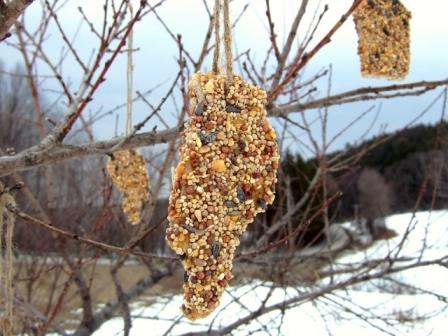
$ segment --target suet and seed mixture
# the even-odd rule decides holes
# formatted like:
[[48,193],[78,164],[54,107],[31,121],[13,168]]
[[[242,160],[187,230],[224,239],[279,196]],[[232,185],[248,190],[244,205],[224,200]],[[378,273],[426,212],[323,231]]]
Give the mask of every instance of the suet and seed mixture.
[[146,163],[142,155],[133,149],[128,150],[122,150],[113,153],[107,165],[107,169],[114,185],[123,193],[122,208],[129,220],[133,224],[137,224],[140,222],[142,206],[149,197],[149,176],[146,167]]
[[361,72],[363,76],[377,77],[391,79],[402,79],[408,74],[410,65],[410,25],[411,13],[397,0],[364,0],[354,13],[354,20],[359,39],[358,44],[358,51],[361,63]]
[[196,73],[190,81],[190,94],[192,109],[192,116],[183,133],[180,151],[180,161],[173,173],[172,187],[169,204],[169,226],[165,235],[170,246],[181,258],[185,269],[184,280],[184,302],[182,309],[185,315],[192,320],[207,316],[217,307],[222,294],[232,277],[232,262],[241,236],[257,214],[266,210],[267,205],[273,203],[276,174],[279,163],[279,155],[275,131],[269,124],[265,108],[266,92],[244,81],[239,76],[234,76],[229,84],[225,75],[210,73]]

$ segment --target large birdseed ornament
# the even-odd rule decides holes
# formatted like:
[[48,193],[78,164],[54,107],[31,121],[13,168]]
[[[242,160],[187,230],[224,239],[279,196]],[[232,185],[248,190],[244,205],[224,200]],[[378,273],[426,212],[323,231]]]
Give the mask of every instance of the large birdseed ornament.
[[236,75],[228,82],[226,76],[210,73],[195,73],[189,84],[192,112],[191,118],[183,132],[180,150],[180,161],[173,173],[168,215],[169,225],[165,236],[170,246],[181,257],[185,269],[184,284],[184,300],[182,310],[186,317],[193,320],[207,316],[216,308],[223,292],[232,276],[232,261],[241,236],[257,214],[266,210],[267,205],[273,202],[277,171],[279,164],[279,155],[275,131],[269,124],[265,108],[266,94],[263,90],[244,81]]
[[358,52],[361,63],[361,72],[363,76],[378,77],[390,79],[402,79],[408,74],[410,65],[410,25],[411,13],[397,0],[365,0],[359,6],[354,13],[354,21],[359,39],[358,44]]
[[107,165],[107,169],[114,185],[123,193],[122,208],[129,220],[133,224],[137,224],[140,222],[141,210],[144,203],[149,197],[149,176],[146,167],[146,163],[142,155],[133,149],[114,152],[111,157]]

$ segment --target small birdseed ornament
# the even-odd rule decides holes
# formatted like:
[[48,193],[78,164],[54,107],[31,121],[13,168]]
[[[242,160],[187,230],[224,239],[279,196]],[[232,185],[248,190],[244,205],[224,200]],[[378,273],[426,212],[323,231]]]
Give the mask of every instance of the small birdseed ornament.
[[397,79],[402,79],[408,74],[410,65],[410,25],[411,13],[397,0],[365,0],[359,6],[354,13],[354,20],[357,33],[359,38],[358,45],[358,52],[361,63],[361,72],[363,76],[384,78],[392,80]]
[[[141,212],[144,202],[148,200],[149,196],[150,181],[145,160],[141,154],[135,149],[117,151],[111,154],[107,166],[107,170],[111,178],[114,185],[123,193],[122,208],[128,219],[133,224],[138,224],[141,220]],[[128,49],[127,80],[126,129],[126,136],[130,137],[134,134],[132,126],[133,102],[132,96],[133,74],[134,69],[132,53],[133,49],[133,33],[131,29],[128,38]],[[130,16],[133,17],[133,9],[131,3],[129,6]]]
[[111,178],[114,185],[123,193],[122,208],[129,220],[133,224],[137,224],[140,222],[141,210],[144,203],[149,197],[149,176],[146,167],[146,163],[142,155],[133,149],[114,152],[111,156],[107,165],[107,170]]
[[276,174],[279,164],[279,153],[274,129],[270,126],[265,108],[266,94],[263,90],[246,82],[240,76],[233,76],[229,82],[227,76],[211,72],[194,74],[189,84],[191,104],[193,113],[183,132],[180,150],[180,162],[173,171],[168,217],[169,225],[166,234],[167,243],[181,257],[185,269],[184,284],[184,302],[181,308],[186,317],[192,320],[205,317],[217,307],[221,296],[232,277],[232,262],[241,236],[257,214],[265,211],[268,204],[272,204],[274,200],[274,188],[277,180]]

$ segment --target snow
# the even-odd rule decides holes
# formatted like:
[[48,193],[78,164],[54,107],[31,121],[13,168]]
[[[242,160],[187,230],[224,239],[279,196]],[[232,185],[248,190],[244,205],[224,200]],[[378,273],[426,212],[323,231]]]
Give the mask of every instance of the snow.
[[[414,268],[390,275],[390,281],[380,279],[354,285],[344,289],[337,289],[313,301],[302,301],[285,311],[275,310],[259,317],[250,323],[232,331],[232,335],[305,335],[309,336],[332,335],[352,335],[375,336],[381,335],[442,336],[448,335],[448,304],[444,298],[431,295],[435,293],[448,297],[448,267],[430,265],[425,267]],[[147,307],[137,303],[133,306],[131,335],[178,335],[189,332],[215,330],[228,325],[242,317],[258,309],[261,303],[266,300],[266,307],[293,298],[317,288],[303,287],[276,288],[270,283],[253,280],[238,287],[232,287],[224,294],[219,310],[207,318],[197,322],[190,322],[182,317],[179,310],[182,300],[181,295],[158,298],[157,303]],[[392,257],[402,258],[397,266],[406,266],[417,259],[423,261],[433,260],[448,255],[448,211],[435,211],[412,214],[393,215],[386,219],[386,226],[398,233],[392,239],[376,241],[370,248],[348,251],[337,260],[333,269],[355,266],[368,260],[382,260]],[[93,334],[96,336],[123,335],[123,322],[121,318],[114,318],[103,325]],[[339,275],[331,280],[322,280],[318,286],[328,285],[345,279],[348,275]],[[358,318],[359,315],[369,316],[369,324]],[[410,286],[403,289],[394,282],[405,283]],[[423,287],[427,292],[416,291],[415,287]],[[421,253],[423,246],[425,252]]]

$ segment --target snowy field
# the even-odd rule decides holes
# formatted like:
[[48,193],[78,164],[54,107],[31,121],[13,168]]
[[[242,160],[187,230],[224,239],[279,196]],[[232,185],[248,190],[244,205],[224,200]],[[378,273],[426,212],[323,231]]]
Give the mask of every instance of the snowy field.
[[[314,301],[300,301],[295,306],[284,311],[276,310],[263,315],[250,323],[232,331],[231,335],[304,335],[309,336],[332,335],[361,335],[365,336],[384,335],[448,336],[448,267],[431,265],[411,269],[389,275],[389,280],[375,280],[359,283],[345,289],[337,289]],[[186,333],[219,329],[232,323],[256,310],[263,301],[269,306],[313,292],[326,285],[336,284],[346,280],[347,276],[343,274],[323,280],[314,287],[303,287],[273,288],[272,284],[254,281],[238,287],[230,287],[223,297],[219,310],[206,319],[193,323],[181,317],[179,309],[183,299],[180,295],[158,298],[156,304],[144,307],[138,303],[133,306],[133,325],[130,335],[180,335]],[[335,262],[333,270],[342,269],[362,264],[369,260],[383,260],[391,256],[400,258],[399,266],[405,266],[416,261],[427,261],[448,256],[448,211],[435,211],[431,213],[423,212],[390,216],[386,221],[387,227],[397,232],[397,236],[391,239],[378,241],[367,249],[347,252]],[[99,336],[122,335],[123,323],[122,318],[116,318],[104,324],[94,335]],[[367,322],[360,319],[360,315],[369,317]],[[423,288],[427,292],[422,292],[416,288]],[[404,288],[397,283],[409,285]],[[376,268],[371,272],[376,272],[380,269]],[[402,245],[403,237],[407,238]],[[431,294],[438,293],[439,297]]]

